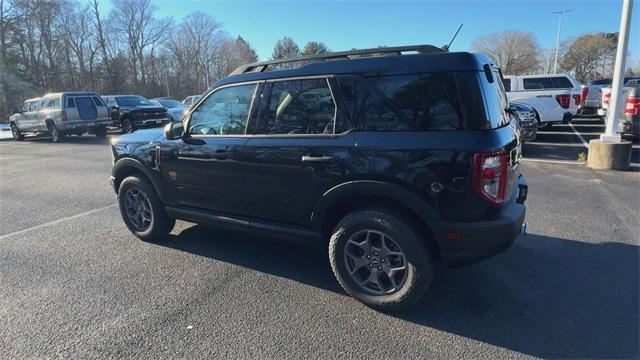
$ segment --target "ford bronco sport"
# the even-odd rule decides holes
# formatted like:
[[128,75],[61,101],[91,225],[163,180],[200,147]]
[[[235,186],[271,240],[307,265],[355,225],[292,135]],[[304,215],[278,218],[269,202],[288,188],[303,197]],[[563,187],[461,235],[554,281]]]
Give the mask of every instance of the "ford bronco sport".
[[526,181],[519,173],[520,143],[516,128],[509,125],[510,117],[499,70],[486,55],[463,52],[450,53],[430,45],[363,50],[251,64],[237,69],[206,92],[200,102],[179,122],[167,125],[163,131],[145,130],[122,136],[112,143],[113,167],[111,181],[116,192],[124,222],[133,234],[145,241],[162,239],[173,227],[176,219],[303,241],[315,240],[325,242],[333,272],[345,291],[367,305],[383,310],[393,310],[415,304],[432,282],[433,262],[439,260],[453,266],[468,264],[506,250],[521,231],[525,215]]

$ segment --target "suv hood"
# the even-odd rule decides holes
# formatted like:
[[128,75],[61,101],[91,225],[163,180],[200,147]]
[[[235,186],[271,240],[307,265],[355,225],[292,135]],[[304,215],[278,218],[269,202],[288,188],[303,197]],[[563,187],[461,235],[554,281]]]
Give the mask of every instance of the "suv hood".
[[150,106],[121,106],[120,108],[121,110],[132,111],[139,111],[141,110],[146,112],[149,111],[163,111],[167,110],[163,107],[159,106],[148,105]]
[[142,129],[137,130],[132,133],[122,135],[112,140],[112,143],[145,143],[152,142],[161,138],[164,137],[164,130],[163,126],[158,128]]

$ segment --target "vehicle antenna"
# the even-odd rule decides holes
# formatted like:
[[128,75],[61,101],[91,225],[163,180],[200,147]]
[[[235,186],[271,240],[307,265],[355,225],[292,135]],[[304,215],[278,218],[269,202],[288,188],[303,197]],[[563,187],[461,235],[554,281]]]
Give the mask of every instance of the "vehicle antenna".
[[449,44],[443,46],[442,49],[446,51],[448,51],[451,45],[457,36],[459,32],[463,26],[463,24],[462,22],[452,38]]

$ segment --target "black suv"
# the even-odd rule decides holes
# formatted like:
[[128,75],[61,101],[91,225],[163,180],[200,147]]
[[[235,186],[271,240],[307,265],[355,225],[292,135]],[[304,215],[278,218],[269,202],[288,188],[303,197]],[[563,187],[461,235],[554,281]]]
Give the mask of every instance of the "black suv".
[[172,120],[166,109],[159,103],[151,101],[140,95],[107,95],[102,98],[107,104],[109,111],[114,123],[119,124],[123,133],[130,133],[139,128],[163,126]]
[[517,130],[511,125],[500,72],[486,55],[463,52],[450,53],[432,46],[413,46],[354,51],[280,61],[264,62],[243,66],[215,84],[179,123],[168,124],[163,131],[143,130],[121,137],[111,145],[114,163],[111,180],[118,197],[122,216],[129,229],[142,240],[157,240],[169,233],[178,219],[298,240],[325,242],[334,274],[344,289],[355,298],[377,309],[392,310],[416,303],[431,283],[435,259],[455,266],[471,263],[506,250],[523,228],[527,184],[519,173],[520,145]]

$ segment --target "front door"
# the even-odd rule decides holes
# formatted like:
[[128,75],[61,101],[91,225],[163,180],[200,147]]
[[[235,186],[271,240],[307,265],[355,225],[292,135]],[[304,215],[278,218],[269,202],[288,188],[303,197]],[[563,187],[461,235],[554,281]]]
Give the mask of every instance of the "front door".
[[333,94],[338,94],[331,78],[317,77],[311,78],[267,82],[255,123],[250,127],[253,134],[241,151],[241,158],[245,165],[244,173],[247,196],[247,212],[257,222],[281,223],[297,226],[308,226],[313,208],[324,193],[333,187],[349,178],[353,164],[354,134],[348,130],[339,100]]
[[244,215],[244,190],[242,162],[238,159],[239,151],[250,137],[245,133],[251,107],[258,84],[252,83],[220,88],[211,93],[190,115],[186,122],[186,136],[170,146],[162,147],[160,167],[171,194],[173,205],[209,211],[222,214],[235,215]]

